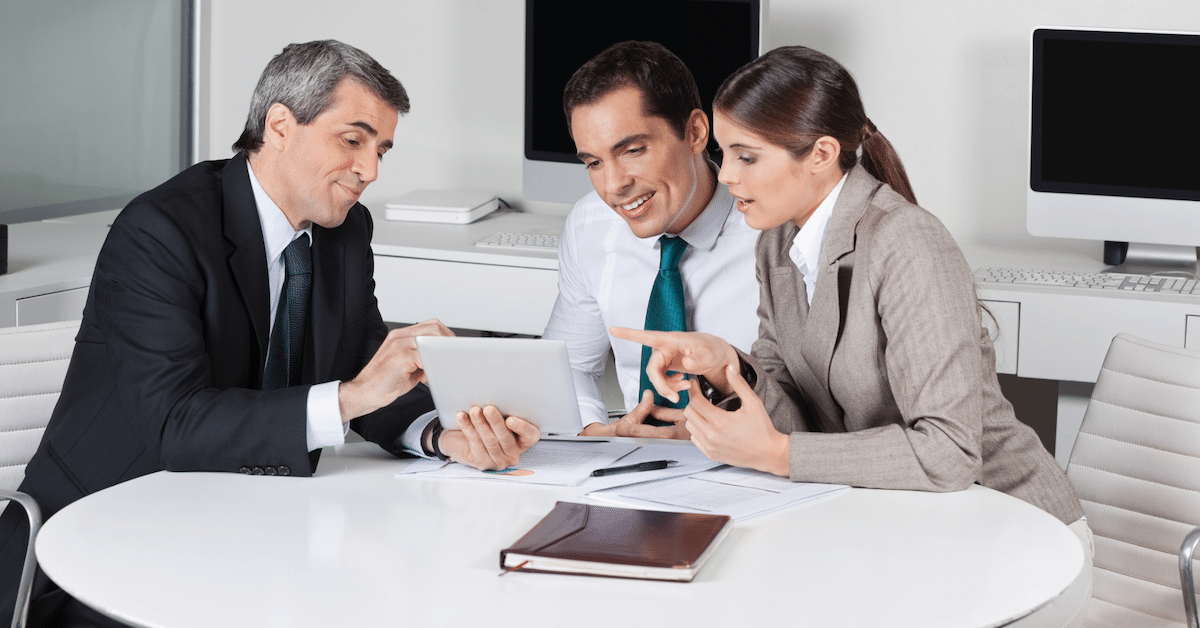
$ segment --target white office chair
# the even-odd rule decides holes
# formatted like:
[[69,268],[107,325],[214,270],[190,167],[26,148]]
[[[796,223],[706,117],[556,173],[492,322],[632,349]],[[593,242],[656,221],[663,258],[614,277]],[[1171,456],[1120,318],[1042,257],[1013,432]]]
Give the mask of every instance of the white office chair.
[[28,598],[35,570],[34,542],[41,523],[41,513],[34,499],[15,490],[24,478],[25,466],[36,450],[60,393],[73,348],[79,321],[0,329],[0,512],[10,503],[17,503],[24,507],[30,522],[30,532],[25,563],[17,596],[17,603],[11,625],[16,628],[24,625],[28,607]]
[[1188,628],[1200,628],[1200,613],[1198,613],[1193,572],[1193,556],[1198,543],[1200,543],[1200,527],[1192,530],[1184,540],[1180,552],[1179,566],[1183,588],[1184,603],[1188,622]]
[[1092,394],[1067,470],[1081,501],[1095,538],[1094,587],[1083,626],[1133,628],[1181,627],[1189,620],[1194,628],[1196,599],[1191,572],[1191,554],[1199,535],[1192,530],[1200,525],[1200,352],[1157,344],[1121,333],[1112,342]]

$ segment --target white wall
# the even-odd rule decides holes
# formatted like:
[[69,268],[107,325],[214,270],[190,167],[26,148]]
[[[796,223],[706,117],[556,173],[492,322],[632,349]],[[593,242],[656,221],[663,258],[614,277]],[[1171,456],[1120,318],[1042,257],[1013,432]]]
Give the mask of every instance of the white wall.
[[[771,0],[769,45],[807,44],[840,60],[857,77],[868,114],[903,157],[921,204],[939,216],[959,240],[1028,238],[1024,225],[1029,32],[1037,25],[1200,31],[1200,0]],[[417,188],[465,187],[489,190],[532,211],[565,212],[566,206],[521,201],[524,0],[298,0],[285,3],[262,0],[211,0],[210,158],[226,157],[241,128],[256,78],[270,58],[290,42],[332,37],[363,48],[391,70],[407,87],[414,107],[397,127],[397,146],[385,159],[380,178],[363,196],[369,205]],[[1096,131],[1112,134],[1114,159],[1145,129],[1113,128]]]

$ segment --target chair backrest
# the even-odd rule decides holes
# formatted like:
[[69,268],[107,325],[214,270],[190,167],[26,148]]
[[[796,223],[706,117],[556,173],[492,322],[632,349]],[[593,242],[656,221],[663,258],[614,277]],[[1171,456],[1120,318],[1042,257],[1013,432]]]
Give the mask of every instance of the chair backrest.
[[75,321],[5,328],[0,329],[0,489],[15,490],[24,477],[25,465],[34,454],[57,401],[62,387],[80,323]]
[[1152,343],[1123,333],[1113,339],[1096,383],[1066,472],[1076,488],[1095,539],[1093,596],[1088,616],[1104,616],[1104,624],[1132,627],[1185,624],[1178,555],[1183,538],[1200,523],[1200,352]]

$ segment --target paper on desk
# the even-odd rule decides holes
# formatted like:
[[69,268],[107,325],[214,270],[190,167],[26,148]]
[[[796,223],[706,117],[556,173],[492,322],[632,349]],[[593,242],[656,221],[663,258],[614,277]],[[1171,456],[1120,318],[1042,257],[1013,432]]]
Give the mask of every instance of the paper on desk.
[[440,469],[449,463],[440,460],[418,459],[410,459],[405,466],[395,474],[398,476],[409,474],[430,472]]
[[482,479],[496,481],[573,486],[588,478],[594,469],[611,466],[614,462],[639,448],[637,444],[605,441],[540,441],[523,454],[517,466],[500,471],[481,471],[463,464],[454,463],[423,473],[397,474],[397,477],[408,478]]
[[722,465],[709,459],[694,446],[690,444],[643,444],[633,451],[610,466],[622,466],[660,460],[674,460],[679,464],[665,469],[587,478],[579,485],[585,488],[595,490],[698,473]]
[[686,476],[588,492],[586,496],[601,500],[634,507],[721,514],[728,515],[736,519],[746,519],[825,495],[831,495],[846,490],[849,486],[839,485],[795,482],[775,475],[729,466],[720,467]]

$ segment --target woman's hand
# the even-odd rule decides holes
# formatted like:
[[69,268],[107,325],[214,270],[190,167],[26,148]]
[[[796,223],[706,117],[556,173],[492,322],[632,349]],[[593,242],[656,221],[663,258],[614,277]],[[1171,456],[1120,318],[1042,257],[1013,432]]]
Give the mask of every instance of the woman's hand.
[[729,393],[725,366],[732,365],[737,368],[739,361],[736,351],[725,340],[710,334],[695,332],[665,332],[614,327],[609,330],[614,337],[635,342],[651,347],[653,351],[645,369],[650,382],[661,396],[675,402],[679,399],[678,392],[689,388],[689,382],[681,373],[702,375],[721,393]]
[[731,465],[756,469],[785,477],[789,477],[789,435],[781,433],[775,429],[761,401],[741,375],[738,367],[731,365],[726,367],[725,377],[741,401],[740,409],[731,412],[718,408],[703,397],[695,381],[690,382],[689,403],[684,410],[692,440],[701,451],[712,460]]

